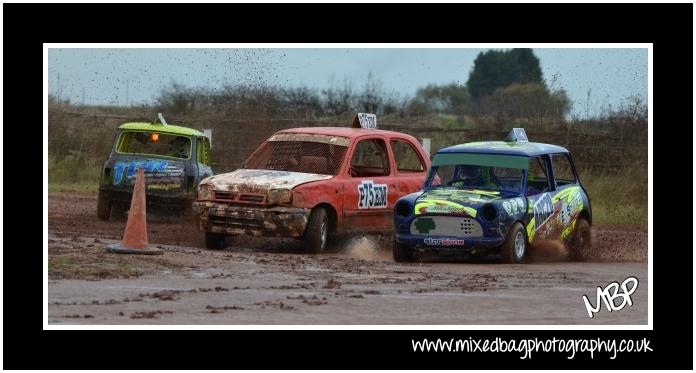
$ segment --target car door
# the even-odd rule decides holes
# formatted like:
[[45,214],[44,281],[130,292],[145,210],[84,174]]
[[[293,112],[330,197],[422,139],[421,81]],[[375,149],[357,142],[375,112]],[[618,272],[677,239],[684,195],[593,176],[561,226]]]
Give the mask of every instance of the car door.
[[564,239],[568,237],[573,230],[576,220],[583,208],[582,192],[578,180],[579,180],[567,153],[559,153],[550,155],[554,191],[552,194],[552,201],[557,212],[554,218],[558,227],[557,231],[554,234],[554,238]]
[[395,182],[393,167],[385,139],[377,136],[368,136],[357,140],[348,159],[350,163],[347,168],[347,177],[343,178],[344,188],[344,224],[347,231],[379,232],[391,229],[391,221],[393,205],[398,198],[398,187]]
[[532,244],[537,243],[550,237],[554,224],[552,218],[554,214],[552,180],[550,170],[550,163],[548,155],[543,155],[530,158],[528,169],[526,173],[527,178],[525,195],[530,207],[527,228],[528,239]]
[[423,158],[423,154],[416,149],[417,145],[406,139],[398,138],[390,138],[390,146],[393,157],[396,170],[396,182],[398,189],[399,198],[405,195],[416,192],[420,190],[425,179],[427,171],[427,162]]

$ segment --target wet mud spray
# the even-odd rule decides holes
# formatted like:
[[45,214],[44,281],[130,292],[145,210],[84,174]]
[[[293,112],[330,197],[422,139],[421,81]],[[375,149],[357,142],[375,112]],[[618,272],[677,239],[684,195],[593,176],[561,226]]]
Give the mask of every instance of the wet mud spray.
[[536,244],[529,248],[528,259],[532,262],[556,262],[569,260],[569,253],[567,248],[562,241],[558,240],[553,241],[546,241]]
[[374,261],[393,261],[391,250],[390,241],[388,238],[377,236],[359,236],[348,239],[344,253],[350,256],[358,259]]

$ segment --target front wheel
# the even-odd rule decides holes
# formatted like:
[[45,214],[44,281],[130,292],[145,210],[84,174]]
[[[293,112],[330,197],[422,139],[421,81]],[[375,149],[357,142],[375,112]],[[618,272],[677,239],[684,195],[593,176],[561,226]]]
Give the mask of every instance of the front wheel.
[[223,234],[210,232],[206,232],[205,235],[206,247],[211,250],[223,250],[226,246],[225,240],[226,236]]
[[526,234],[523,225],[517,222],[511,226],[506,239],[501,248],[501,258],[504,263],[516,264],[522,262],[527,252],[527,243]]
[[570,259],[576,261],[586,261],[589,255],[591,247],[591,230],[588,221],[582,218],[578,218],[573,235],[570,242],[569,253]]
[[98,219],[104,221],[109,220],[111,213],[111,205],[110,201],[105,193],[100,190],[98,193],[97,210],[97,215]]
[[328,216],[324,208],[318,207],[311,211],[308,221],[308,224],[305,231],[303,239],[307,250],[314,253],[322,253],[326,247],[328,236],[329,225],[328,222]]
[[396,262],[409,262],[413,261],[414,255],[412,248],[402,244],[398,242],[395,233],[392,238],[392,249],[393,257]]

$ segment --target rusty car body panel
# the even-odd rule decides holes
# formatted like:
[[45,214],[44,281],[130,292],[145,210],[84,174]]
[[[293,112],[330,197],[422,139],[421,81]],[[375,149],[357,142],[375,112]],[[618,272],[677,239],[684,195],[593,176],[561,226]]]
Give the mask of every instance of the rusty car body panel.
[[[201,181],[197,200],[193,205],[198,218],[199,229],[206,232],[228,235],[244,235],[302,238],[305,234],[311,213],[318,208],[324,209],[328,217],[329,233],[335,235],[357,231],[366,232],[392,232],[391,216],[394,204],[399,197],[419,191],[426,176],[430,161],[419,142],[412,136],[396,132],[372,129],[333,127],[289,128],[274,134],[249,157],[242,168],[230,173],[216,175]],[[419,162],[418,170],[399,170],[393,150],[394,142],[400,142],[400,148],[409,147],[413,152],[410,156]],[[369,158],[374,146],[381,151],[379,162]]]

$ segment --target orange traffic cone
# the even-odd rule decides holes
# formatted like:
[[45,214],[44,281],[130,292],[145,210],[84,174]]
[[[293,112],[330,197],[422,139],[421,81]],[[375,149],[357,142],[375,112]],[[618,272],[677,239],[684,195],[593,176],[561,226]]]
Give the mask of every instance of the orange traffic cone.
[[128,218],[122,242],[117,244],[111,244],[106,247],[109,252],[131,254],[160,254],[163,252],[157,248],[148,247],[148,242],[146,218],[145,176],[143,168],[139,168],[137,171]]

